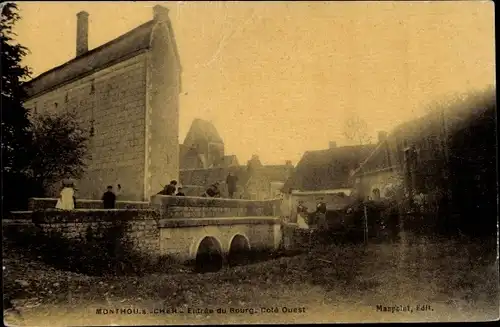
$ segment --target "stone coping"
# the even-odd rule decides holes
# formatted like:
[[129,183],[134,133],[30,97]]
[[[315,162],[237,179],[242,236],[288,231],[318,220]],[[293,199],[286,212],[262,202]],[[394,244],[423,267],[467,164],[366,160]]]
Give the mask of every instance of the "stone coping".
[[[146,204],[149,202],[144,201],[140,201],[118,200],[117,203],[121,203],[140,204]],[[28,200],[39,201],[57,201],[57,198],[39,198],[33,197],[35,198],[31,198]],[[85,203],[102,202],[101,200],[93,199],[78,199],[75,201]]]
[[282,201],[278,199],[274,200],[254,200],[234,199],[218,198],[196,197],[156,195],[151,198],[151,203],[153,207],[169,207],[173,206],[178,207],[213,207],[236,208],[261,207],[265,207],[277,205]]
[[12,226],[13,225],[31,225],[33,224],[31,219],[15,219],[9,218],[11,219],[2,219],[2,225]]
[[[30,198],[28,202],[28,210],[37,210],[54,209],[57,202],[57,198]],[[102,200],[90,199],[76,199],[76,209],[95,209],[102,208],[103,204]],[[149,208],[150,206],[149,202],[139,201],[129,201],[119,200],[115,202],[118,209],[137,208]]]
[[181,219],[160,219],[158,223],[159,228],[181,228],[203,226],[215,226],[234,225],[249,224],[253,225],[257,224],[261,225],[266,223],[269,225],[273,225],[280,224],[281,220],[279,218],[270,216],[262,217],[255,216],[257,217],[235,217],[213,218],[192,218],[187,220]]

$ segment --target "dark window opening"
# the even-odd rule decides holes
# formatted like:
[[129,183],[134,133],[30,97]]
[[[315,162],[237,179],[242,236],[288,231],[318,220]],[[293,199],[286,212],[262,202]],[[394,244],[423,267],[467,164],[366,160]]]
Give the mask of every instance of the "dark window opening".
[[90,122],[91,124],[89,133],[92,138],[95,134],[94,124],[94,120],[93,118]]

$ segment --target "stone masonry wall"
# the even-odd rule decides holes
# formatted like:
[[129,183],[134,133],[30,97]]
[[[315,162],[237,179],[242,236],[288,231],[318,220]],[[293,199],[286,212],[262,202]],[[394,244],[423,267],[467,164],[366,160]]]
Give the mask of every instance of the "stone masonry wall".
[[232,221],[232,224],[224,225],[219,225],[215,221],[207,227],[195,222],[192,226],[185,226],[181,228],[175,226],[175,222],[163,225],[161,229],[160,248],[162,255],[168,255],[182,261],[195,259],[201,242],[205,237],[214,237],[220,245],[220,249],[223,254],[227,254],[230,250],[231,242],[236,235],[241,235],[247,239],[254,250],[269,249],[276,249],[282,239],[275,232],[275,228],[279,227],[279,223],[274,219],[269,218],[261,221],[244,219],[237,221]]
[[179,80],[180,68],[177,64],[171,43],[175,41],[170,39],[164,22],[156,25],[152,36],[152,49],[148,56],[147,65],[148,72],[147,83],[147,112],[146,116],[147,144],[147,167],[145,183],[145,192],[148,197],[157,193],[172,180],[179,180],[179,95],[180,89]]
[[[224,252],[228,252],[233,236],[241,235],[248,239],[252,248],[277,248],[281,240],[280,219],[276,213],[276,209],[279,205],[278,201],[259,201],[201,198],[158,196],[153,196],[151,202],[151,209],[115,209],[111,210],[95,209],[78,209],[70,211],[63,211],[52,209],[18,212],[11,213],[10,222],[17,222],[32,221],[34,225],[46,232],[52,231],[61,233],[65,237],[71,239],[84,239],[90,230],[95,234],[100,235],[118,223],[126,223],[125,238],[132,242],[134,249],[146,256],[153,258],[164,255],[170,255],[179,259],[193,259],[200,243],[207,236],[215,237],[220,243]],[[44,202],[34,200],[33,205]]]
[[199,197],[182,197],[172,196],[156,195],[151,198],[151,207],[159,211],[163,218],[198,218],[221,217],[276,217],[280,215],[280,200],[268,200],[258,201],[234,199],[209,198]]
[[93,157],[88,163],[87,171],[81,180],[77,184],[77,198],[99,199],[107,186],[121,184],[122,188],[122,198],[129,200],[143,200],[144,191],[145,141],[146,73],[145,59],[147,54],[141,54],[134,57],[37,96],[26,101],[25,106],[30,109],[33,114],[63,112],[74,112],[84,128],[94,127],[94,134],[90,142],[90,153]]
[[134,210],[128,210],[92,210],[65,212],[57,211],[39,211],[31,213],[33,223],[45,232],[51,231],[56,232],[60,232],[64,237],[72,239],[85,239],[89,229],[96,234],[102,233],[116,222],[121,221],[126,222],[127,227],[124,237],[131,241],[135,249],[140,252],[148,255],[155,256],[159,255],[160,246],[159,241],[160,231],[158,227],[158,214],[153,210],[140,209]]

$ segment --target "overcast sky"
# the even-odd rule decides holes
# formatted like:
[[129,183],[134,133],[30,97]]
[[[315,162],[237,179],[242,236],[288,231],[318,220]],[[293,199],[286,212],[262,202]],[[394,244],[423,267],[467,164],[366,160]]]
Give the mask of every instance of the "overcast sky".
[[[339,146],[350,144],[342,135],[344,120],[356,114],[368,123],[369,132],[375,136],[378,130],[389,130],[394,126],[424,112],[427,103],[443,99],[454,93],[483,88],[494,83],[494,7],[492,2],[245,2],[180,2],[163,4],[169,8],[183,68],[183,87],[187,94],[181,95],[180,120],[180,142],[184,139],[192,120],[197,117],[212,121],[225,141],[227,154],[236,154],[241,164],[257,153],[263,163],[278,164],[291,159],[295,164],[305,151],[328,148],[328,141],[336,141]],[[19,2],[22,19],[17,26],[18,40],[32,51],[25,61],[37,75],[75,57],[76,13],[85,9],[89,14],[89,45],[91,49],[115,38],[152,18],[152,8],[156,2],[53,2]]]

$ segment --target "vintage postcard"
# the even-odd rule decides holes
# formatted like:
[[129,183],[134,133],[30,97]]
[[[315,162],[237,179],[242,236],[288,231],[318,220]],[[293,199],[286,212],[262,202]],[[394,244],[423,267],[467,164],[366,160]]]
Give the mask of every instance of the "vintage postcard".
[[496,108],[494,3],[489,1],[205,2],[188,1],[40,2],[5,2],[1,4],[2,199],[4,323],[9,326],[95,326],[217,324],[495,321],[499,319]]

